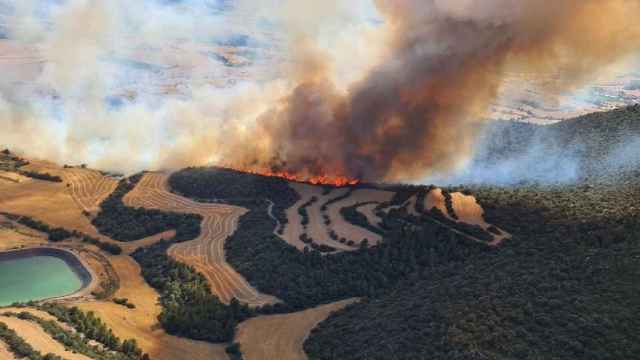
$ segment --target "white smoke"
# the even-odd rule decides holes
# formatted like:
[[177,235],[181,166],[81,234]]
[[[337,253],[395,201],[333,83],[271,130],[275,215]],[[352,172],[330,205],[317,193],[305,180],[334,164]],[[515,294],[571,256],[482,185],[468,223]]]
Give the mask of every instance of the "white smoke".
[[[30,156],[44,158],[62,163],[87,163],[95,167],[129,172],[141,169],[224,161],[226,137],[224,130],[255,142],[247,132],[260,115],[287,93],[294,84],[295,70],[300,65],[292,44],[303,38],[310,43],[309,50],[330,54],[337,81],[345,86],[363,75],[382,53],[372,46],[372,36],[381,29],[374,6],[368,0],[360,0],[347,4],[341,1],[304,3],[292,0],[276,1],[144,0],[140,1],[42,0],[0,0],[0,29],[6,29],[7,38],[0,43],[0,68],[17,75],[0,78],[0,144]],[[355,41],[356,37],[371,41]]]

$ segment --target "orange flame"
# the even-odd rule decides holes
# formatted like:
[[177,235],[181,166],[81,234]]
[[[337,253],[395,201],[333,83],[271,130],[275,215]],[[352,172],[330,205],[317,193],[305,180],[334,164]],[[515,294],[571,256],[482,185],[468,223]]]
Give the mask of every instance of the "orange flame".
[[245,172],[264,176],[277,177],[285,179],[289,181],[296,182],[309,183],[315,185],[330,185],[338,187],[358,185],[361,180],[340,176],[321,175],[311,176],[304,176],[291,173],[284,171],[276,171],[266,170],[262,171],[252,170],[240,170]]

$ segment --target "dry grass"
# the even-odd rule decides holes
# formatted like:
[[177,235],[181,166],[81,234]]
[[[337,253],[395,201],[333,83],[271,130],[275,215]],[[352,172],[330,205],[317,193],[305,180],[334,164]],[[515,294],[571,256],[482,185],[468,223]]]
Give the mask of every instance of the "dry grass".
[[56,183],[47,181],[33,180],[25,183],[18,183],[0,182],[0,211],[29,216],[45,222],[54,226],[60,226],[65,228],[78,230],[86,233],[95,234],[96,232],[89,220],[82,214],[82,210],[76,203],[68,191],[64,183]]
[[[323,187],[299,183],[291,183],[289,184],[299,195],[301,199],[286,211],[288,222],[285,227],[282,235],[279,235],[283,240],[302,251],[307,245],[300,240],[300,236],[305,233],[317,244],[323,244],[331,246],[341,251],[349,251],[354,249],[352,248],[333,240],[329,235],[331,228],[324,224],[321,207],[327,202],[331,200],[344,195],[348,190],[347,188],[334,189],[330,193],[324,194]],[[302,218],[299,213],[299,209],[313,197],[319,198],[316,202],[311,205],[306,207],[309,222],[305,228],[302,224]]]
[[[331,227],[341,239],[343,237],[349,240],[353,240],[357,244],[365,238],[371,245],[375,244],[382,240],[381,236],[368,230],[348,222],[344,218],[340,213],[340,209],[353,206],[359,203],[370,202],[374,202],[373,207],[380,203],[386,202],[391,200],[394,194],[392,192],[369,189],[359,189],[352,192],[352,194],[347,198],[329,205],[327,212],[331,220]],[[373,213],[373,208],[366,207],[364,211],[361,207],[357,209],[369,219],[371,224],[377,224],[382,220]]]
[[141,276],[139,266],[130,256],[123,255],[111,257],[110,259],[120,279],[120,288],[115,296],[119,298],[126,298],[137,307],[132,309],[107,301],[96,301],[77,304],[83,311],[94,311],[114,332],[121,339],[133,338],[137,340],[139,346],[155,360],[169,360],[182,359],[205,360],[227,359],[223,346],[171,336],[165,333],[157,322],[157,317],[161,310],[159,305],[157,292],[149,286]]
[[[298,211],[301,206],[309,201],[314,196],[321,198],[323,192],[321,187],[297,183],[291,183],[288,185],[297,192],[300,198],[293,206],[286,210],[286,215],[288,219],[288,222],[284,228],[283,233],[280,237],[285,241],[291,245],[302,251],[307,245],[300,240],[300,235],[304,233],[304,229],[301,223],[302,219]],[[328,233],[322,236],[324,237],[328,237]],[[324,239],[317,239],[317,241],[321,241]],[[310,218],[310,221],[315,220]]]
[[4,251],[26,247],[31,247],[48,243],[47,238],[42,235],[33,235],[19,231],[17,228],[11,228],[3,227],[0,223],[0,251]]
[[168,251],[169,255],[177,260],[192,266],[206,277],[214,294],[218,296],[223,302],[228,303],[235,297],[241,302],[254,306],[276,303],[277,299],[271,296],[260,293],[254,288],[226,262],[224,254],[224,242],[236,229],[239,217],[245,213],[246,209],[228,205],[199,203],[172,193],[167,190],[167,175],[159,173],[146,173],[135,189],[124,198],[124,202],[129,206],[142,207],[176,212],[200,214],[203,218],[201,235],[194,240],[173,245]]
[[[363,205],[357,209],[369,219],[370,223],[377,224],[381,221],[375,214],[373,210],[377,204],[390,200],[393,196],[392,192],[368,189],[362,189],[356,190],[347,198],[328,205],[326,212],[322,212],[322,206],[329,201],[345,195],[349,190],[348,188],[337,188],[324,195],[323,187],[297,183],[290,183],[291,187],[299,193],[300,200],[287,210],[288,223],[280,237],[288,243],[302,251],[307,245],[299,239],[301,234],[306,233],[315,243],[329,245],[341,251],[351,251],[356,250],[357,246],[352,247],[333,240],[330,236],[330,231],[334,231],[339,238],[345,238],[357,243],[366,238],[370,244],[374,244],[381,240],[381,236],[361,227],[347,222],[339,212],[343,208],[352,206],[358,203],[375,202],[376,204]],[[306,203],[314,196],[318,198],[316,202],[306,208],[309,218],[309,223],[306,228],[301,224],[302,218],[298,211],[301,206]],[[326,226],[324,218],[325,214],[329,216],[331,224]]]
[[20,183],[30,181],[30,178],[26,177],[15,172],[4,171],[0,171],[0,180],[2,181],[6,181],[16,183]]
[[10,312],[19,313],[23,312],[27,312],[35,316],[47,321],[53,321],[57,323],[61,327],[68,331],[75,331],[71,326],[65,323],[59,321],[55,316],[51,315],[47,312],[32,308],[24,307],[25,308],[19,307],[21,308],[15,307],[4,308],[0,309],[0,314]]
[[303,344],[313,328],[333,312],[343,308],[356,300],[350,299],[318,307],[295,313],[279,315],[262,316],[248,320],[240,324],[236,336],[236,340],[240,345],[245,360],[263,360],[267,359],[290,360],[306,360],[307,357],[303,349]]
[[69,183],[69,190],[73,198],[84,211],[91,212],[97,212],[101,203],[116,187],[118,182],[114,178],[102,175],[100,172],[94,170],[78,168],[65,169],[63,173],[64,180]]
[[91,360],[88,357],[65,350],[65,347],[60,343],[52,338],[44,331],[40,325],[34,322],[19,319],[11,317],[0,316],[0,322],[5,323],[8,327],[12,329],[29,344],[36,350],[39,351],[43,354],[52,353],[62,357],[68,360]]

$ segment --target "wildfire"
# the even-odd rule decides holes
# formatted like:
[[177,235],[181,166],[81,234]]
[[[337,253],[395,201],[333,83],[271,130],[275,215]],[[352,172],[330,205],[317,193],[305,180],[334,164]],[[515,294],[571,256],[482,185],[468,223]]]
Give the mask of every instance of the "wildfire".
[[316,185],[330,185],[339,187],[351,185],[356,185],[360,183],[360,180],[341,176],[318,175],[314,176],[307,176],[299,175],[283,171],[273,171],[267,170],[263,171],[249,170],[241,170],[249,173],[266,176],[283,178],[289,181],[298,182],[304,182]]

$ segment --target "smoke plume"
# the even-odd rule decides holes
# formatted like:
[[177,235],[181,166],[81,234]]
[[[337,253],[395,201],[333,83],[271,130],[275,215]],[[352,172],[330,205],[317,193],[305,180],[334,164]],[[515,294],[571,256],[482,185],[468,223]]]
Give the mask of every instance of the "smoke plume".
[[[146,47],[166,46],[173,41],[200,44],[201,38],[222,35],[228,28],[205,17],[212,24],[193,27],[193,14],[183,8],[169,9],[149,0],[131,8],[119,0],[94,12],[90,1],[74,0],[59,6],[44,30],[30,27],[28,20],[12,26],[13,36],[27,38],[45,60],[45,69],[36,81],[55,89],[56,98],[37,98],[37,106],[20,100],[20,95],[2,83],[0,119],[7,130],[0,137],[0,143],[22,147],[27,153],[86,162],[98,166],[130,171],[140,167],[172,167],[216,163],[254,171],[286,172],[301,177],[325,176],[377,180],[408,180],[451,169],[471,155],[489,104],[495,99],[508,69],[526,70],[531,75],[553,72],[562,80],[546,90],[550,96],[585,82],[602,68],[640,50],[640,25],[632,14],[640,14],[640,0],[561,0],[549,3],[536,0],[377,0],[374,6],[367,1],[330,1],[302,7],[298,2],[237,2],[235,11],[248,10],[270,23],[241,31],[263,35],[263,45],[280,46],[287,56],[267,63],[251,74],[261,79],[219,89],[203,83],[196,72],[189,80],[188,97],[136,96],[114,110],[103,103],[120,85],[109,79],[126,78],[120,63],[104,60],[137,53],[143,45],[121,49],[121,42],[143,37]],[[195,67],[195,55],[205,50],[200,48],[171,60]],[[199,8],[205,2],[191,1],[189,9]],[[275,40],[269,31],[275,29],[284,36]],[[159,28],[175,31],[169,40]],[[52,139],[38,143],[30,139]],[[259,66],[261,57],[252,60]],[[77,31],[88,26],[89,32]]]

